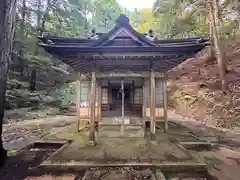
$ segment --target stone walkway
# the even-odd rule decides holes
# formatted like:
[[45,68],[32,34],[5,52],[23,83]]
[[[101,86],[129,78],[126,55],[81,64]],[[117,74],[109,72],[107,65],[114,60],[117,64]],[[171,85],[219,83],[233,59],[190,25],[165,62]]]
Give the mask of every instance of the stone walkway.
[[208,165],[209,173],[213,176],[219,180],[238,180],[240,176],[240,131],[234,131],[227,129],[213,127],[203,124],[191,119],[191,120],[183,118],[182,116],[169,112],[169,118],[178,124],[186,127],[190,129],[191,133],[203,140],[216,144],[217,146],[216,148],[210,151],[203,151],[199,152],[201,157]]
[[[209,169],[209,173],[215,177],[219,180],[238,180],[240,176],[240,132],[234,132],[229,130],[210,127],[192,120],[186,119],[180,116],[173,114],[169,113],[169,118],[178,124],[184,126],[188,128],[192,134],[204,140],[217,144],[217,147],[210,151],[206,151],[198,152],[200,156],[208,165]],[[36,123],[24,122],[14,125],[4,125],[4,134],[3,132],[4,147],[8,149],[19,149],[25,146],[29,143],[33,142],[40,139],[45,133],[53,133],[65,127],[75,121],[75,117],[63,116],[56,116],[40,121]]]

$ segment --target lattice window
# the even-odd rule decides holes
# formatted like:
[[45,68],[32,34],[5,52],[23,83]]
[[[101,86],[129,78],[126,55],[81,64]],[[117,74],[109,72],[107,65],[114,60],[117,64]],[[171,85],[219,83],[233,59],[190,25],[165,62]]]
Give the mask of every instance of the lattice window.
[[142,88],[136,88],[134,92],[134,104],[139,104],[137,105],[142,104],[143,98]]
[[108,104],[108,89],[107,88],[103,88],[102,91],[102,104]]
[[[156,90],[155,88],[156,105],[156,109],[158,107],[163,107],[163,81],[161,80],[156,80],[155,83],[156,83],[155,86]],[[149,108],[150,108],[151,94],[150,89],[151,91],[150,81],[146,81],[146,107]]]
[[90,90],[89,85],[89,81],[82,81],[80,87],[80,105],[83,106],[89,106],[90,104],[89,94]]
[[149,108],[150,108],[150,103],[151,99],[150,101],[151,97],[150,87],[151,89],[150,85],[150,81],[145,80],[147,81],[145,82],[146,84],[145,83],[146,87],[146,107]]
[[164,102],[163,102],[164,100],[163,95],[164,97],[163,90],[163,85],[164,81],[162,80],[156,80],[156,92],[155,90],[156,96],[156,107],[163,107]]
[[102,87],[97,86],[96,89],[96,98],[95,96],[96,100],[95,98],[96,104],[97,107],[99,103],[99,99],[100,95],[99,97],[100,93],[100,88]]

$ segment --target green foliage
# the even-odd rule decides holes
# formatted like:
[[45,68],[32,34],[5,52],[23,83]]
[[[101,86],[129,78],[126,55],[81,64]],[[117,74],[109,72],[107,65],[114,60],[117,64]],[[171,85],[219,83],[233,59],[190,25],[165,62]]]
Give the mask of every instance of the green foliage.
[[[155,18],[153,25],[153,29],[157,32],[157,36],[160,38],[179,38],[191,36],[205,35],[209,35],[209,12],[206,1],[202,0],[195,1],[191,0],[156,0],[155,4],[153,9]],[[240,18],[239,11],[235,8],[233,8],[234,4],[233,0],[226,0],[219,3],[220,9],[220,13],[221,27],[220,31],[223,38],[228,38],[234,36],[239,30],[239,16]]]
[[66,84],[60,88],[58,95],[58,99],[62,102],[61,104],[62,106],[66,106],[70,104],[75,103],[76,93],[76,82],[74,82],[72,83]]
[[39,56],[34,56],[32,57],[30,62],[29,63],[29,67],[41,67],[43,69],[47,69],[45,68],[50,67],[51,63],[51,62],[48,57],[44,56],[43,56],[37,55]]
[[12,79],[8,80],[7,84],[7,88],[10,89],[14,89],[27,88],[28,86],[29,85],[25,82],[22,82],[16,79]]
[[[130,11],[125,8],[120,6],[117,0],[25,0],[19,0],[17,3],[17,13],[15,27],[15,32],[13,48],[12,68],[10,74],[16,74],[13,79],[9,79],[8,86],[9,89],[27,89],[27,86],[30,82],[32,69],[38,70],[37,76],[46,72],[50,74],[53,72],[59,76],[57,84],[61,86],[66,78],[61,77],[69,74],[69,68],[63,65],[60,61],[56,61],[45,52],[37,46],[38,41],[37,36],[45,34],[70,37],[83,37],[88,35],[93,27],[98,32],[108,32],[113,26],[117,17],[123,13],[129,17],[130,22],[137,31],[144,33],[152,28],[158,39],[167,38],[180,38],[199,35],[209,35],[209,27],[208,10],[206,6],[206,1],[202,0],[156,0],[153,9],[146,9]],[[239,32],[240,4],[233,0],[224,0],[220,5],[221,31],[222,38],[233,39]],[[66,88],[61,88],[57,97],[65,104],[69,104],[75,94],[73,84]]]
[[116,0],[99,0],[94,2],[93,4],[94,8],[92,20],[92,26],[94,26],[96,28],[100,28],[108,30],[113,27],[113,26],[115,23],[115,21],[119,15],[123,12],[120,6],[117,2]]

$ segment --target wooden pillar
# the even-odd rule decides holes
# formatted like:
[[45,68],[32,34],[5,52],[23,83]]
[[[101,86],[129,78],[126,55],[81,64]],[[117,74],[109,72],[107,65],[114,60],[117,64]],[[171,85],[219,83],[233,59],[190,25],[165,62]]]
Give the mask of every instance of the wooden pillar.
[[121,90],[122,94],[121,92],[122,96],[122,118],[121,123],[120,134],[123,138],[124,134],[124,81],[122,77],[121,82]]
[[147,96],[147,92],[145,79],[144,78],[143,87],[143,99],[142,112],[142,116],[144,120],[144,124],[146,120],[146,108]]
[[88,93],[89,98],[88,96],[89,101],[88,112],[88,116],[89,120],[85,122],[85,125],[90,125],[91,123],[91,104],[92,100],[91,93],[91,78],[90,76],[88,83],[89,95]]
[[96,78],[95,73],[93,70],[91,77],[91,85],[90,98],[91,96],[90,101],[91,101],[90,104],[90,125],[89,142],[90,142],[94,144],[95,144],[95,137],[94,133],[95,129],[95,111],[96,107],[95,103],[96,89]]
[[156,99],[155,92],[155,74],[153,70],[150,73],[150,80],[151,88],[150,95],[151,93],[150,104],[150,120],[151,128],[150,126],[151,134],[151,139],[152,141],[156,141],[155,132],[156,115],[155,112]]
[[76,122],[77,126],[77,132],[79,132],[80,120],[80,99],[81,101],[80,96],[81,92],[80,91],[81,87],[80,89],[81,85],[81,75],[79,72],[79,79],[76,84],[76,97],[77,95],[76,100],[76,112],[77,124]]
[[144,137],[146,134],[146,107],[147,97],[147,93],[146,82],[144,78],[143,83],[143,90],[142,88],[143,92],[142,90],[143,94],[143,98],[142,109],[142,115],[144,130]]
[[135,110],[135,83],[133,79],[132,84],[132,106],[133,108],[131,109]]
[[108,112],[110,110],[110,106],[112,103],[112,95],[111,91],[112,91],[110,80],[108,80],[108,95],[107,93],[108,97]]
[[164,99],[163,97],[164,101],[164,118],[165,124],[164,131],[167,132],[168,130],[168,118],[167,113],[168,109],[167,104],[168,104],[167,95],[167,77],[165,76],[163,84],[163,93]]
[[99,109],[97,110],[99,110],[98,114],[99,118],[99,122],[102,118],[101,116],[101,112],[102,98],[102,87],[100,83],[99,84],[99,94],[98,99],[99,97],[98,103]]
[[122,119],[124,119],[124,81],[122,77],[121,81],[121,85],[122,99]]

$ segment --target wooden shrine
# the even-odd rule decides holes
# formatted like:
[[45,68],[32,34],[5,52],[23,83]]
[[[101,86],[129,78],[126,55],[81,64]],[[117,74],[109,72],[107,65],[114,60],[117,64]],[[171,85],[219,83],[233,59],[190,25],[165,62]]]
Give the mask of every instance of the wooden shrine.
[[154,142],[155,126],[157,120],[165,120],[165,132],[168,128],[167,109],[167,87],[166,83],[167,77],[166,73],[187,59],[193,56],[209,44],[209,39],[198,37],[183,39],[159,40],[155,39],[151,30],[146,35],[135,31],[129,23],[129,18],[124,15],[120,15],[116,22],[115,27],[106,34],[100,33],[96,33],[93,29],[91,37],[85,39],[50,36],[38,37],[41,41],[40,46],[44,48],[47,52],[55,56],[65,63],[72,67],[79,75],[76,103],[77,115],[76,113],[78,125],[83,120],[89,119],[90,127],[89,141],[94,141],[94,133],[96,130],[95,125],[107,118],[113,121],[117,117],[121,120],[119,124],[131,124],[129,117],[137,117],[146,127],[150,122],[150,131],[152,135],[152,139]]

